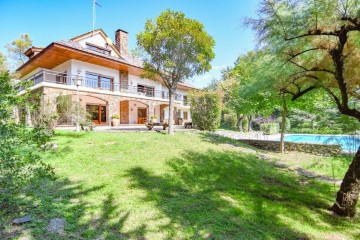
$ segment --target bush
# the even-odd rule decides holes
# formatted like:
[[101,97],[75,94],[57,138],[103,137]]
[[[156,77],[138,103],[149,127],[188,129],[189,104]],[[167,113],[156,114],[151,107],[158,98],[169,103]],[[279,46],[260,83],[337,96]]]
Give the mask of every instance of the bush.
[[279,124],[277,123],[262,123],[264,124],[260,124],[260,131],[262,131],[266,134],[270,135],[271,134],[275,134],[279,133]]
[[237,118],[236,114],[232,113],[228,113],[230,114],[224,114],[224,124],[229,127],[234,128],[236,127],[237,122]]
[[195,126],[202,130],[209,130],[211,131],[216,129],[220,126],[221,112],[221,103],[222,99],[220,94],[217,92],[210,92],[194,91],[188,95],[190,99],[191,105],[191,112],[192,120]]
[[[286,118],[285,123],[285,130],[287,130],[287,131],[291,129],[291,123],[289,118]],[[282,117],[278,117],[280,118],[277,118],[277,122],[279,123],[280,130],[282,127]]]
[[[44,120],[43,124],[38,124],[32,129],[27,128],[23,123],[16,124],[13,113],[14,108],[24,109],[26,108],[33,112],[37,110],[37,105],[33,104],[30,100],[33,96],[29,91],[20,96],[10,82],[10,77],[8,73],[0,72],[0,92],[5,94],[0,94],[0,98],[1,106],[0,111],[1,115],[0,128],[0,190],[3,194],[0,194],[0,203],[3,197],[8,197],[19,192],[24,187],[30,184],[35,184],[40,180],[47,177],[51,178],[55,175],[51,166],[41,161],[41,145],[47,142],[51,136],[48,130],[52,127],[48,127]],[[22,86],[27,87],[24,82]]]

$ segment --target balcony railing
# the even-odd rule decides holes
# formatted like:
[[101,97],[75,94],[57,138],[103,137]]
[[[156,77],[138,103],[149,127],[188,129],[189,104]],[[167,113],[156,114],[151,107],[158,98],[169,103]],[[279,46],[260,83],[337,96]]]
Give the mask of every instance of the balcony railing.
[[[89,88],[103,90],[107,90],[113,92],[119,92],[134,95],[149,97],[165,99],[169,99],[169,95],[168,92],[155,90],[152,88],[135,86],[113,83],[109,80],[105,81],[99,81],[95,79],[84,78],[82,85]],[[44,82],[54,83],[64,85],[73,85],[73,80],[76,76],[58,72],[46,70],[42,70],[25,80],[31,81],[35,85]],[[175,101],[183,101],[183,105],[188,105],[187,99],[180,94],[175,94]]]

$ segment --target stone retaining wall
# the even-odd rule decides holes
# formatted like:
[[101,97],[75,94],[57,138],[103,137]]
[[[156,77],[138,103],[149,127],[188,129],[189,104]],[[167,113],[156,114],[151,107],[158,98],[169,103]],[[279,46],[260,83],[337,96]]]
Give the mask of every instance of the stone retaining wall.
[[[326,144],[321,144],[301,143],[285,142],[285,151],[293,151],[310,153],[316,155],[328,156],[329,155],[340,155],[342,152],[340,145]],[[279,152],[280,150],[280,142],[278,141],[260,140],[241,139],[237,141],[256,147],[260,149]]]

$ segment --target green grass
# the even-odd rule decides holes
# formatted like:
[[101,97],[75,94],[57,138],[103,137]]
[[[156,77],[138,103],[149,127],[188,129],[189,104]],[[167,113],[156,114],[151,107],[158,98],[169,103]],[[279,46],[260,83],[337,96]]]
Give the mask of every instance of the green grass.
[[[257,159],[256,155],[232,149],[222,143],[230,140],[192,133],[178,133],[173,136],[156,133],[77,133],[58,131],[54,141],[60,145],[56,153],[47,152],[44,156],[45,161],[53,165],[58,178],[55,182],[45,182],[40,189],[27,189],[28,196],[21,196],[15,199],[17,204],[0,207],[0,224],[3,238],[26,236],[31,239],[94,239],[101,237],[108,239],[353,239],[360,238],[359,221],[338,218],[326,210],[332,204],[336,190],[332,185],[309,180],[298,176],[291,172],[275,168],[268,163]],[[49,235],[45,230],[50,218],[63,217],[67,220],[66,232],[64,236]],[[21,227],[10,226],[11,219],[24,214],[31,214],[35,220]]]

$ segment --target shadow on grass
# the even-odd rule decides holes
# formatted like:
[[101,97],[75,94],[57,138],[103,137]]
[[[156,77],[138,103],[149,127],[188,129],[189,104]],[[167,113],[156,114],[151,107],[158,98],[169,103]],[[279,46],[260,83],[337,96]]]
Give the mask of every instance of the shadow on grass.
[[[22,195],[9,197],[5,203],[3,199],[0,205],[0,239],[12,239],[17,238],[23,234],[30,235],[29,239],[94,239],[98,238],[111,239],[127,239],[134,236],[141,237],[145,232],[143,226],[129,232],[121,232],[124,224],[129,216],[130,212],[121,211],[119,206],[116,205],[112,194],[104,195],[102,202],[94,204],[91,200],[90,196],[96,193],[100,195],[105,186],[101,185],[92,187],[87,187],[82,184],[64,179],[53,182],[45,181],[37,188],[29,188],[23,191]],[[65,218],[66,222],[65,233],[62,235],[48,233],[46,229],[49,221],[54,218]],[[19,226],[10,224],[13,219],[24,216],[25,215],[32,215],[32,221]]]
[[[210,151],[200,153],[193,151],[184,152],[180,158],[171,159],[168,163],[171,169],[170,173],[160,176],[139,167],[128,170],[127,177],[131,178],[132,186],[146,191],[146,197],[142,200],[154,203],[166,218],[170,219],[169,223],[162,226],[161,231],[168,233],[168,238],[182,238],[237,239],[305,239],[312,238],[302,229],[311,228],[319,228],[333,231],[336,226],[340,232],[344,224],[324,210],[330,205],[332,198],[330,194],[332,190],[330,185],[315,182],[305,183],[299,178],[277,169],[265,162],[259,160],[252,155],[239,154],[232,151]],[[186,235],[176,235],[180,232]]]

